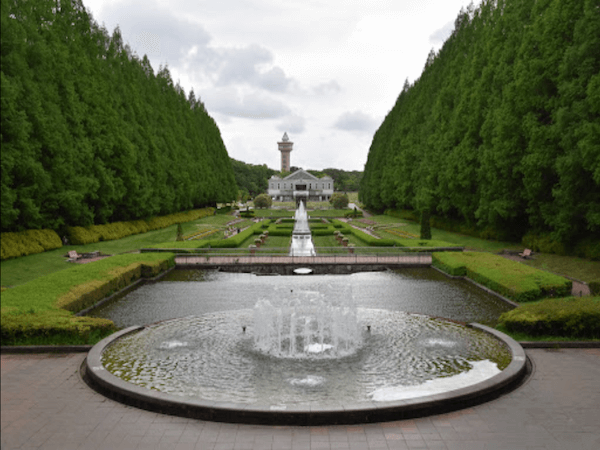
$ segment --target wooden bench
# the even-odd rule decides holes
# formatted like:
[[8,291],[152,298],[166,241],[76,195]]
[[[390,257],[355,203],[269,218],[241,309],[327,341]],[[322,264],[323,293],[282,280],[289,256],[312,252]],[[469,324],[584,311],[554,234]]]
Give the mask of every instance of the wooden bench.
[[519,253],[519,257],[520,256],[525,259],[529,258],[532,254],[532,250],[530,249],[523,249],[525,250],[521,253]]

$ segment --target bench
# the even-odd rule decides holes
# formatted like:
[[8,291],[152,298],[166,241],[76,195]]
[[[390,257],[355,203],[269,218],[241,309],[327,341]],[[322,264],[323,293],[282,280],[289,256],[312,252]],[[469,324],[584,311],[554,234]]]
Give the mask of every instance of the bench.
[[530,249],[523,249],[525,250],[521,253],[519,253],[519,257],[520,256],[524,259],[526,259],[532,255],[532,250]]
[[80,255],[77,253],[78,252],[73,250],[68,252],[68,258],[67,262],[74,262],[83,257]]

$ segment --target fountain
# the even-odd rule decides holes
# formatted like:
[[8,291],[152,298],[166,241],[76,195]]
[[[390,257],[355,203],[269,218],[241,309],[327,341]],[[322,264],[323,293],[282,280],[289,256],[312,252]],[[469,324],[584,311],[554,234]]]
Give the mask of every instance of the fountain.
[[312,241],[310,228],[309,226],[307,213],[304,206],[304,202],[301,200],[299,206],[295,213],[295,221],[292,236],[292,241],[289,254],[291,256],[315,256],[316,254],[313,242]]
[[254,309],[221,312],[168,320],[144,327],[131,327],[105,339],[91,350],[85,364],[85,377],[92,386],[115,399],[147,409],[209,420],[249,423],[294,424],[356,423],[399,419],[456,409],[492,398],[520,381],[525,374],[525,355],[518,343],[499,332],[478,324],[465,325],[429,316],[393,311],[354,307],[351,287],[333,301],[328,285],[322,284],[308,291],[283,289],[257,301]]

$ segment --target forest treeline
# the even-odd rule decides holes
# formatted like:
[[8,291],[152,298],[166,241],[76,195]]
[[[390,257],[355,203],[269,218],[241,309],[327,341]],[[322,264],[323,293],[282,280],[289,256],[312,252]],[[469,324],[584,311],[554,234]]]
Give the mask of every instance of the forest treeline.
[[334,181],[334,187],[336,191],[349,192],[357,192],[360,187],[360,181],[363,175],[363,171],[346,171],[341,169],[331,168],[326,168],[320,171],[314,170],[307,170],[312,174],[320,178],[326,175],[330,176]]
[[236,182],[239,189],[239,195],[240,199],[245,197],[250,198],[254,198],[258,195],[267,192],[268,186],[268,179],[274,174],[278,173],[276,170],[268,168],[266,164],[260,165],[250,164],[231,158],[231,164],[233,169]]
[[42,228],[60,230],[69,225],[81,226],[147,218],[229,201],[236,197],[237,189],[229,158],[217,126],[193,91],[187,95],[178,83],[174,83],[166,66],[155,73],[146,56],[140,58],[124,43],[118,28],[111,35],[94,21],[80,0],[53,1],[41,0],[1,0],[1,227],[3,232]]
[[442,219],[463,223],[477,230],[487,230],[487,235],[503,239],[519,239],[526,235],[545,236],[567,245],[588,237],[598,240],[600,228],[600,5],[596,0],[484,0],[478,8],[471,6],[458,15],[453,32],[438,53],[431,52],[420,78],[411,85],[407,81],[395,104],[374,136],[360,189],[360,199],[373,210],[396,209],[429,210]]

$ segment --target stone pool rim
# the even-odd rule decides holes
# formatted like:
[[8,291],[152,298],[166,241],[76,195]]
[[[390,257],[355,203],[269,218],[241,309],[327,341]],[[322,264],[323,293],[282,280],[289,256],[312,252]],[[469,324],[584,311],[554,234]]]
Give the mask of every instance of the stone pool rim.
[[527,358],[525,352],[519,343],[507,335],[489,327],[476,323],[472,323],[465,326],[483,331],[494,336],[505,344],[511,353],[511,361],[507,367],[499,373],[481,382],[462,388],[437,394],[402,400],[385,402],[365,401],[324,406],[315,405],[298,407],[287,405],[285,409],[280,409],[275,405],[260,403],[247,404],[186,398],[145,388],[122,380],[103,367],[101,358],[105,349],[115,341],[128,334],[143,330],[146,326],[133,326],[120,331],[102,340],[91,349],[81,367],[81,375],[88,385],[102,394],[114,400],[139,408],[165,414],[211,421],[232,423],[305,426],[366,423],[392,421],[438,414],[465,408],[489,401],[517,387],[527,374]]

